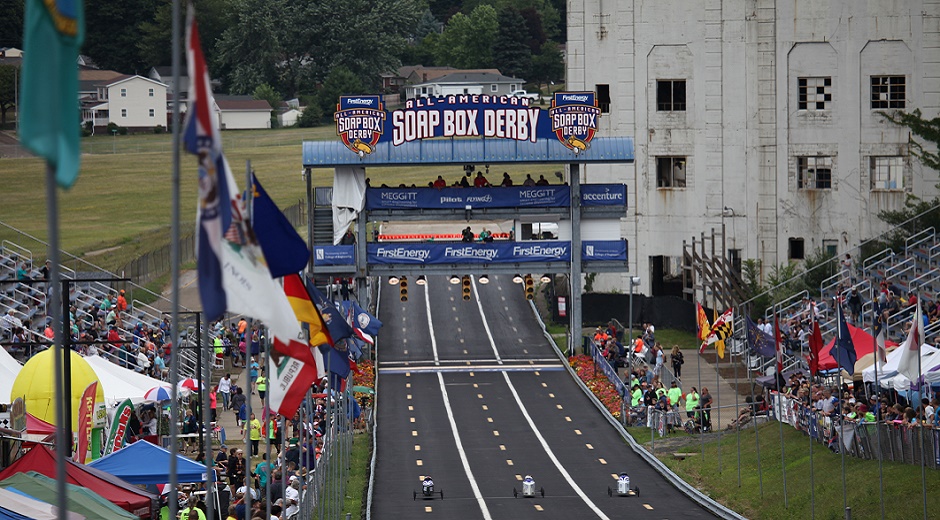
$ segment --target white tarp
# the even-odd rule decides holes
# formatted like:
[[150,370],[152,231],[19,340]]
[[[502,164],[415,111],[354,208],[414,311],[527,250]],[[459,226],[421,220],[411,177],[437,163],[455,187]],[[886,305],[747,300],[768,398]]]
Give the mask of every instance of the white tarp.
[[[902,351],[899,347],[887,354],[887,363],[878,367],[878,372],[879,380],[884,380],[898,374],[897,370]],[[868,382],[875,382],[875,367],[872,365],[863,370],[863,381]],[[924,354],[938,350],[929,345],[923,344],[920,351]]]
[[[937,377],[936,373],[931,374],[930,371],[935,368],[940,367],[940,350],[934,348],[926,349],[927,345],[922,346],[920,363],[921,367],[921,373],[928,376]],[[911,390],[912,380],[900,373],[896,373],[891,378],[880,379],[880,385],[884,388],[892,388],[897,391],[902,392]]]
[[361,166],[335,168],[332,195],[334,245],[338,245],[347,231],[351,223],[355,221],[359,213],[364,208],[366,191],[365,176],[365,168]]
[[145,393],[153,387],[167,384],[161,381],[119,366],[100,356],[85,356],[85,360],[92,367],[99,379],[106,402],[109,407],[117,404],[129,398],[135,404],[143,402]]
[[22,367],[18,361],[12,357],[5,348],[0,347],[0,402],[8,403],[12,400],[11,396],[13,384]]

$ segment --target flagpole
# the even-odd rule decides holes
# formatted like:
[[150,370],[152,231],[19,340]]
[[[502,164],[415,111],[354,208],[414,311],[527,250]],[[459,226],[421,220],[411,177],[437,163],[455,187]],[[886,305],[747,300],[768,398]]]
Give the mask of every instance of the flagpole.
[[[761,498],[763,498],[763,490],[762,471],[760,453],[759,435],[758,431],[756,418],[752,421],[754,429],[756,442],[756,449],[759,478],[759,483]],[[751,395],[752,403],[755,403],[754,388],[750,367],[747,370],[748,379]],[[747,344],[750,348],[750,328],[746,320],[745,325],[745,332]],[[749,315],[749,314],[745,316],[747,321]]]
[[207,518],[215,519],[215,507],[214,498],[216,491],[215,473],[212,454],[211,405],[209,394],[211,390],[211,372],[212,360],[215,356],[214,349],[207,348],[211,345],[209,337],[209,323],[201,327],[199,313],[196,314],[197,324],[196,331],[203,339],[202,348],[197,354],[205,357],[203,364],[204,370],[200,375],[203,379],[201,386],[203,394],[202,418],[204,441],[204,453],[206,469],[206,494]]
[[170,478],[169,517],[175,520],[178,516],[178,464],[177,455],[179,448],[179,426],[177,420],[179,412],[178,393],[179,365],[180,352],[179,317],[180,297],[179,293],[180,225],[180,124],[179,120],[180,110],[181,71],[180,18],[180,0],[173,0],[171,9],[172,21],[172,34],[171,41],[173,85],[172,130],[173,147],[172,152],[172,170],[171,261],[171,327],[172,347],[170,373],[171,395],[170,442]]
[[[814,441],[812,433],[809,430],[809,422],[817,420],[813,414],[807,412],[807,436],[809,440],[810,467],[811,515],[815,520],[815,493],[814,470],[814,456],[813,452],[814,448]],[[810,353],[818,372],[818,359],[819,351],[810,344]],[[815,343],[817,323],[815,312],[813,314],[813,328],[811,333],[811,337]],[[810,371],[810,381],[813,381],[814,374],[811,366]]]
[[66,416],[65,398],[71,398],[71,391],[66,393],[64,379],[64,356],[70,355],[70,350],[64,350],[63,317],[61,303],[63,296],[61,290],[59,264],[60,260],[59,245],[58,209],[55,167],[47,161],[46,168],[47,222],[49,238],[49,255],[51,266],[49,277],[52,290],[51,306],[54,334],[55,406],[56,428],[56,465],[57,513],[59,520],[66,520],[68,516],[68,496],[66,468],[66,460],[71,454],[71,439],[67,439],[70,428],[71,418]]
[[[703,461],[705,456],[704,441],[704,428],[705,422],[704,407],[700,401],[697,412],[699,419],[700,438],[702,455]],[[700,345],[699,359],[697,364],[698,378],[698,388],[701,396],[702,383],[701,376],[701,365],[703,361],[702,356],[702,348]],[[707,341],[707,336],[706,339],[701,341]]]
[[[737,458],[737,466],[738,486],[741,487],[741,456],[740,433],[741,424],[738,424],[736,428]],[[738,364],[739,363],[734,363],[735,379],[734,389],[735,391],[735,413],[739,413]],[[753,418],[753,412],[754,410],[753,405],[749,410],[749,414],[752,418],[752,420],[757,420]],[[733,330],[733,319],[732,321],[732,332]],[[732,355],[732,362],[733,360],[733,352]],[[746,328],[746,321],[745,323],[745,330]]]
[[[271,519],[271,485],[273,481],[273,467],[271,461],[271,426],[273,419],[270,406],[270,390],[266,390],[263,415],[265,416],[265,427],[266,470],[267,476],[265,490],[266,518]],[[270,372],[270,361],[266,364],[267,370],[265,371],[266,375],[265,381],[266,385],[266,389],[272,385],[269,384]],[[268,348],[272,348],[269,344]]]
[[[879,333],[874,335],[877,316],[875,309],[875,299],[873,293],[873,288],[869,283],[869,298],[872,304],[872,327],[875,357],[875,392],[876,402],[880,413],[880,399],[877,394],[880,394],[879,365],[882,362],[881,357],[881,347],[878,343],[878,334],[884,333],[883,329],[879,326]],[[878,447],[877,453],[879,468],[879,487],[880,509],[881,519],[884,520],[885,514],[884,493],[882,444],[881,443],[881,427],[879,414],[875,413],[875,422]]]
[[[838,365],[839,383],[837,396],[838,402],[838,408],[837,412],[839,419],[839,440],[841,444],[840,449],[842,478],[843,500],[843,510],[848,511],[845,469],[845,451],[847,448],[844,436],[844,418],[842,414],[842,390],[843,382],[841,361]],[[833,299],[837,310],[837,316],[838,340],[836,343],[836,352],[839,353],[843,348],[841,343],[844,318],[842,314],[842,308],[837,297]],[[836,356],[837,363],[840,356]]]
[[[919,425],[922,479],[922,492],[924,511],[924,520],[927,520],[928,513],[927,502],[926,477],[925,467],[926,461],[926,455],[924,451],[924,433],[926,417],[924,417]],[[923,324],[923,320],[921,314],[921,306],[920,291],[915,294],[917,301],[912,328],[917,327],[917,333],[915,333],[918,343],[924,341],[919,331]],[[920,343],[917,346],[918,351],[917,355],[918,363],[918,377],[917,382],[919,399],[924,399],[924,393],[923,389],[925,384],[920,381],[923,379]]]
[[775,303],[773,315],[774,315],[774,330],[775,354],[777,362],[775,363],[777,395],[777,410],[781,447],[781,462],[784,504],[785,508],[788,508],[787,484],[785,462],[785,447],[783,429],[783,394],[781,384],[783,380],[782,367],[782,351],[783,347],[782,340],[780,336],[778,313]]
[[[245,383],[243,392],[247,393],[245,404],[245,422],[243,422],[245,448],[248,455],[246,460],[245,483],[246,489],[244,497],[246,512],[251,511],[252,494],[251,496],[252,484],[251,460],[254,454],[251,442],[251,418],[252,408],[251,404],[253,393],[250,375],[251,365],[251,342],[253,335],[254,320],[250,317],[247,322],[245,342],[246,346],[244,371],[245,375]],[[252,195],[253,191],[251,175],[251,161],[246,159],[246,185],[244,201],[245,215],[249,227],[253,226],[252,213]]]

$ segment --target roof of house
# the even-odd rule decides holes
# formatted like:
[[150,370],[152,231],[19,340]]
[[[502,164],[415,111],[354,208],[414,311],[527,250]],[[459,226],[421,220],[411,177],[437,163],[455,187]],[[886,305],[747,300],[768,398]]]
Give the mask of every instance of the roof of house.
[[104,81],[109,81],[113,79],[124,75],[121,73],[116,71],[103,69],[85,69],[79,68],[79,81],[95,81],[95,83],[100,83]]
[[[156,72],[161,78],[172,77],[172,66],[156,66],[151,69]],[[181,71],[181,75],[185,76],[188,73],[185,71]]]
[[482,73],[501,74],[498,69],[458,69],[446,66],[436,67],[426,67],[422,65],[411,65],[398,68],[398,75],[404,78],[407,78],[415,73],[419,76],[421,82],[428,82],[455,72],[476,73]]
[[250,96],[243,96],[249,99],[230,99],[234,97],[243,97],[241,96],[218,96],[215,100],[220,110],[235,111],[271,111],[272,109],[268,101],[251,99]]
[[432,81],[426,81],[425,84],[431,83],[438,84],[475,84],[498,83],[524,83],[523,79],[505,76],[497,73],[481,72],[470,72],[462,71],[449,74],[438,78]]
[[166,84],[150,78],[148,77],[137,75],[122,75],[112,79],[108,81],[103,82],[99,82],[99,86],[105,86],[109,87],[134,79],[139,79],[159,85],[167,88]]

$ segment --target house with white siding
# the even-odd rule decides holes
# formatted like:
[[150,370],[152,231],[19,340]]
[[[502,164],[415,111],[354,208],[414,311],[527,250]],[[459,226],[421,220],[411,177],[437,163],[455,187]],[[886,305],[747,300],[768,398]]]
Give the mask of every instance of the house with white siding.
[[156,126],[167,127],[167,85],[139,75],[121,75],[95,85],[94,93],[82,100],[82,124],[92,121],[96,131],[104,131],[110,122],[134,132],[152,131]]
[[249,96],[228,96],[216,95],[215,102],[219,117],[220,128],[224,130],[247,129],[263,129],[271,127],[271,113],[273,109],[266,100],[257,100]]

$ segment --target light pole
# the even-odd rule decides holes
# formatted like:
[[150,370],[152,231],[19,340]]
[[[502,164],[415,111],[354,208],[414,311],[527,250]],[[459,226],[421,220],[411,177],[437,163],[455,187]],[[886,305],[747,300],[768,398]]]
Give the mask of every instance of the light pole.
[[638,286],[641,282],[640,277],[636,276],[631,276],[629,282],[629,314],[628,318],[629,328],[629,339],[632,346],[633,339],[633,297],[634,287]]

